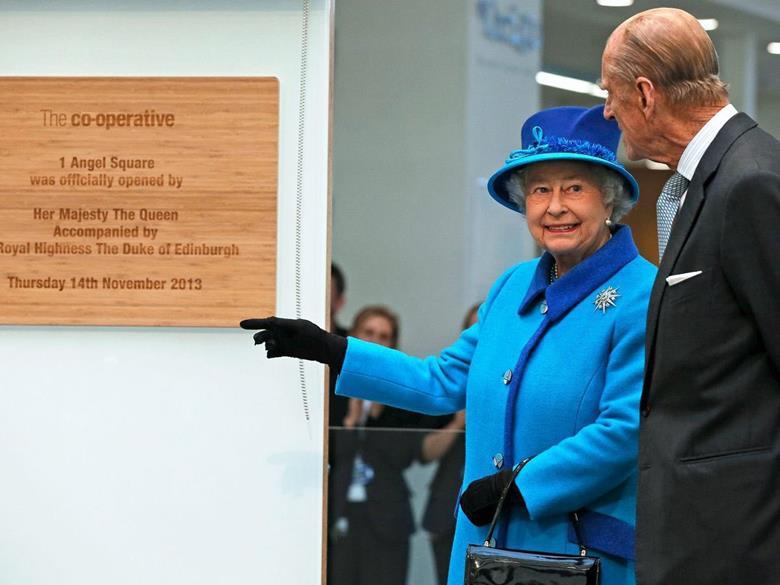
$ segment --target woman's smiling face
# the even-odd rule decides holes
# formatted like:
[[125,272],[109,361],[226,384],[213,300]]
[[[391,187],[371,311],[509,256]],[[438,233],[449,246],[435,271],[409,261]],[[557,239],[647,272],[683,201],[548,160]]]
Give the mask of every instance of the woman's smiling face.
[[359,339],[379,344],[388,347],[393,347],[393,340],[395,336],[393,323],[385,317],[381,315],[372,315],[365,318],[355,329],[352,333],[353,336]]
[[594,174],[589,171],[589,163],[570,161],[548,161],[529,165],[525,175],[525,197],[526,217],[530,233],[540,247],[551,253],[556,260],[561,275],[592,254],[609,240],[610,232],[604,221],[612,214],[612,205],[605,207],[600,186]]

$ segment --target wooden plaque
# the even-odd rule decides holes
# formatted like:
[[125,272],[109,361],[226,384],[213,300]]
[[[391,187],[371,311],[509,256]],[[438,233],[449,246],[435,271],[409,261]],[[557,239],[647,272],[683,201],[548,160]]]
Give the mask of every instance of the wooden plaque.
[[0,324],[79,324],[106,325],[233,326],[247,316],[273,314],[275,309],[278,130],[278,80],[271,78],[0,78]]

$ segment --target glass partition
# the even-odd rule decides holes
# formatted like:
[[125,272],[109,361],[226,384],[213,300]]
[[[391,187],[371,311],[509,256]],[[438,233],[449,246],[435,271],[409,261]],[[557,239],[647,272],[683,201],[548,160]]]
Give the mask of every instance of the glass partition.
[[449,429],[453,417],[421,417],[397,411],[389,418],[408,419],[402,424],[419,426],[389,427],[370,426],[384,421],[354,428],[333,427],[330,434],[331,468],[329,485],[328,584],[372,583],[381,571],[383,583],[430,585],[445,584],[452,540],[457,497],[462,475],[464,448],[464,431]]

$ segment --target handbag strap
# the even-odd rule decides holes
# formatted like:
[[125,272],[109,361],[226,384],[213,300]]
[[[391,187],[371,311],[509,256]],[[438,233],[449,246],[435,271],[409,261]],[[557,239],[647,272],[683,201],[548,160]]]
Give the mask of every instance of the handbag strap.
[[587,556],[587,549],[584,543],[581,531],[580,521],[578,512],[573,512],[569,514],[569,518],[572,524],[577,541],[580,551],[580,556],[583,557]]
[[484,546],[490,547],[494,547],[493,535],[498,519],[499,518],[505,501],[512,485],[522,469],[532,459],[529,457],[521,461],[514,469],[510,480],[505,487],[497,504],[484,544]]
[[[502,511],[504,503],[512,486],[520,472],[531,459],[531,457],[527,457],[520,462],[514,469],[510,480],[505,487],[497,504],[486,538],[484,542],[484,546],[494,548],[495,544],[493,536],[497,523]],[[573,526],[580,552],[581,557],[587,556],[587,551],[581,534],[579,516],[577,512],[569,513],[569,519]]]

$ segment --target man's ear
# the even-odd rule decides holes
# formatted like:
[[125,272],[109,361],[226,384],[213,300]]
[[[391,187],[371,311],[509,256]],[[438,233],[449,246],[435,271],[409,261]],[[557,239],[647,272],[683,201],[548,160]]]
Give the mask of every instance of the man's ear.
[[646,119],[650,119],[655,111],[657,95],[652,81],[645,77],[637,77],[635,81],[635,86],[639,95],[639,105]]

